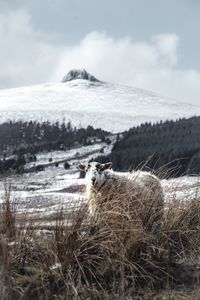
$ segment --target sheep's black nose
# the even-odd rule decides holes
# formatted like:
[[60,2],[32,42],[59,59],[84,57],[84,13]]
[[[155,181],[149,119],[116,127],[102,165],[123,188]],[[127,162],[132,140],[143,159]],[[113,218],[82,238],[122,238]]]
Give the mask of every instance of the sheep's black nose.
[[92,179],[92,183],[94,186],[96,179],[96,178],[92,178],[91,181]]

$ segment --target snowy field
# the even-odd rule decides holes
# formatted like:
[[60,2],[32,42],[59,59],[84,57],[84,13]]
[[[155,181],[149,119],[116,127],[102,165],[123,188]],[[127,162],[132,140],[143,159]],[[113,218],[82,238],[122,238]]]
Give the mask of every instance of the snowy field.
[[[77,205],[77,202],[84,202],[86,199],[83,192],[84,180],[79,178],[78,163],[85,163],[99,155],[106,154],[110,153],[112,146],[104,143],[100,143],[89,146],[79,147],[66,151],[55,151],[47,153],[41,153],[37,155],[37,161],[33,163],[28,163],[25,168],[29,168],[35,165],[44,165],[45,167],[44,171],[22,174],[24,175],[14,175],[0,181],[1,201],[4,193],[4,185],[11,186],[11,199],[17,203],[17,210],[19,214],[25,212],[34,216],[45,216],[54,214],[62,207],[69,209]],[[66,161],[70,164],[70,168],[67,171],[64,167],[64,161]],[[56,162],[60,164],[56,168],[55,164]],[[53,159],[51,163],[49,163],[49,158]]]
[[[43,223],[45,218],[54,216],[62,206],[65,211],[69,211],[87,201],[86,200],[84,185],[84,179],[79,178],[80,173],[77,167],[79,163],[85,163],[92,159],[102,154],[102,151],[107,154],[111,151],[112,145],[107,145],[103,143],[100,143],[89,146],[81,147],[67,151],[55,151],[47,153],[41,153],[37,155],[37,162],[27,164],[27,168],[31,167],[35,164],[43,164],[45,167],[44,171],[11,176],[5,180],[1,179],[0,183],[1,201],[4,193],[4,185],[11,185],[11,199],[17,203],[17,210],[18,216],[27,215],[31,216],[33,220],[39,220]],[[176,179],[162,180],[162,184],[164,189],[166,203],[174,199],[185,200],[199,197],[200,179],[197,177],[189,177],[185,176]],[[70,165],[69,169],[65,170],[63,160],[67,160]],[[56,167],[55,165],[56,161],[60,164]],[[49,158],[53,159],[51,163],[49,163]]]
[[165,201],[168,202],[172,200],[173,199],[184,201],[195,198],[199,198],[200,200],[200,177],[194,176],[184,176],[178,178],[166,180],[162,180],[162,183],[165,194]]

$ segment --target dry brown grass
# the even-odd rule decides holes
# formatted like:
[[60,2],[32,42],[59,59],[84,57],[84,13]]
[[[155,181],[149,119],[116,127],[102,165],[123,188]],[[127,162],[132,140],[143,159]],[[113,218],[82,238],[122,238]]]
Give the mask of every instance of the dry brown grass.
[[9,299],[153,299],[185,299],[180,290],[184,288],[187,293],[193,299],[200,294],[194,289],[199,287],[199,272],[198,267],[200,247],[200,201],[196,198],[183,203],[174,199],[165,210],[162,227],[157,230],[152,230],[155,219],[152,215],[152,211],[146,206],[145,217],[142,222],[139,216],[141,212],[125,207],[112,206],[106,209],[100,220],[89,219],[87,206],[83,205],[79,210],[67,215],[61,210],[55,215],[56,223],[51,236],[45,235],[39,236],[37,227],[27,221],[23,227],[17,227],[15,220],[15,205],[10,201],[9,190],[6,190],[1,209],[0,244],[0,280],[1,300]]

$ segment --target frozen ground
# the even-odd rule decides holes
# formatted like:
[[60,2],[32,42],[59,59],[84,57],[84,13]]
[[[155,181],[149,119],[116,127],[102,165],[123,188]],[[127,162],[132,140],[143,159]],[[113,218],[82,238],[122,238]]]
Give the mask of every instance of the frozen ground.
[[[108,145],[104,143],[100,143],[89,146],[79,147],[66,151],[55,151],[47,153],[40,153],[37,157],[37,162],[27,164],[26,167],[29,168],[34,165],[43,164],[45,167],[44,171],[31,173],[27,173],[22,175],[14,175],[0,181],[0,189],[2,197],[4,193],[4,185],[11,185],[11,198],[17,202],[17,209],[18,213],[22,213],[26,210],[26,214],[30,214],[33,216],[44,216],[55,214],[61,206],[65,208],[76,206],[78,202],[85,202],[85,197],[83,193],[83,186],[84,184],[83,179],[79,179],[79,171],[77,167],[79,162],[82,163],[88,162],[90,159],[94,159],[103,153],[108,153],[112,150],[112,145]],[[65,170],[64,165],[64,161],[68,161],[71,169]],[[55,166],[55,162],[59,162],[58,168]],[[52,162],[49,164],[49,158],[52,158]]]
[[[81,203],[85,203],[86,199],[84,188],[84,179],[79,178],[79,173],[77,166],[79,162],[83,163],[87,162],[91,159],[96,157],[101,154],[103,148],[105,153],[110,153],[112,146],[101,143],[89,146],[76,148],[69,151],[56,151],[48,153],[42,153],[38,155],[36,164],[42,164],[46,166],[44,171],[12,176],[6,179],[6,184],[12,187],[11,197],[17,204],[17,211],[19,217],[25,214],[31,216],[33,220],[38,220],[45,223],[44,219],[48,217],[52,217],[62,206],[64,210],[69,210],[80,205]],[[166,202],[167,202],[174,198],[186,201],[185,200],[200,196],[199,190],[200,184],[200,179],[197,177],[190,177],[186,176],[181,178],[166,180],[162,180],[162,184],[164,189]],[[3,197],[4,189],[5,180],[0,180],[0,189]],[[64,159],[68,161],[71,169],[65,170],[63,163]],[[55,166],[55,162],[60,162],[58,167]],[[49,164],[49,157],[53,160],[51,164]],[[33,162],[27,166],[32,166]]]
[[176,199],[180,200],[185,201],[189,199],[198,198],[200,199],[200,177],[196,176],[184,176],[183,177],[175,178],[177,179],[162,180],[162,184],[164,189],[166,202],[167,202],[173,199]]

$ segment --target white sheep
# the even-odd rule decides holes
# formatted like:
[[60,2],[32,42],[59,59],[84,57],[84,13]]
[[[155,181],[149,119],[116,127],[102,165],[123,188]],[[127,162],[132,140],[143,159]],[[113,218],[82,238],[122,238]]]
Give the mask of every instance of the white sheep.
[[139,219],[146,228],[150,230],[157,228],[162,222],[164,202],[163,191],[159,179],[154,175],[148,172],[141,171],[127,172],[116,172],[111,169],[112,163],[101,164],[97,162],[92,162],[86,165],[79,165],[79,169],[86,172],[85,180],[89,211],[93,217],[97,220],[105,219],[105,212],[109,215],[108,220],[111,216],[110,211],[112,211],[112,219],[114,214],[117,219],[122,214],[127,217]]

